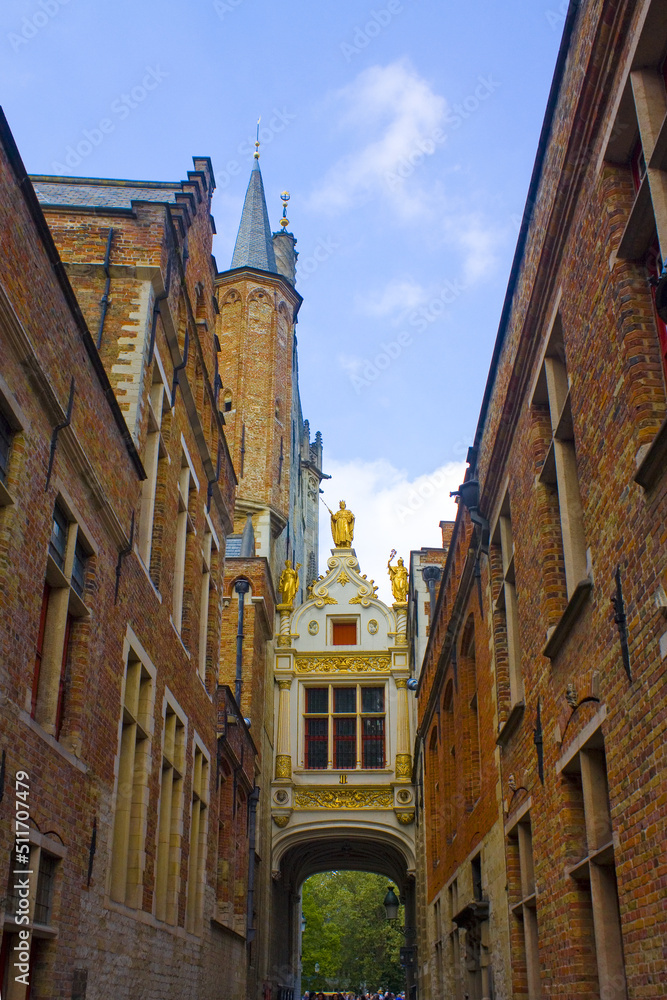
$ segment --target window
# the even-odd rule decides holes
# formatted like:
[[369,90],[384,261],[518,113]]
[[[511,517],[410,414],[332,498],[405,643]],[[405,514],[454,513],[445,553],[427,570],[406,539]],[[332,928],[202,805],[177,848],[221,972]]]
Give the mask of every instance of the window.
[[434,726],[429,737],[427,764],[427,784],[429,795],[428,799],[429,813],[427,817],[427,828],[429,832],[431,865],[435,870],[440,862],[441,813],[440,812],[440,770],[437,726]]
[[565,828],[570,831],[570,850],[576,861],[565,871],[572,887],[570,908],[579,918],[571,923],[570,932],[580,946],[581,954],[592,955],[581,975],[581,982],[589,984],[592,991],[611,1000],[627,1000],[623,951],[604,743],[599,729],[581,750],[559,767],[566,777]]
[[206,682],[206,669],[209,658],[209,622],[214,617],[211,613],[211,606],[215,599],[216,590],[212,583],[215,579],[218,562],[218,547],[209,523],[204,535],[202,549],[202,570],[200,595],[199,639],[198,650],[198,673],[203,682]]
[[555,489],[557,493],[567,598],[571,599],[580,583],[587,579],[586,552],[582,509],[578,479],[573,424],[561,318],[557,316],[547,348],[540,377],[533,398],[533,404],[546,404],[550,418],[551,439],[540,477],[541,482]]
[[190,832],[190,850],[187,907],[187,930],[193,933],[201,932],[204,898],[207,836],[207,812],[209,789],[209,762],[201,749],[195,743],[193,766],[192,793],[192,806]]
[[357,624],[356,620],[333,620],[331,624],[332,630],[332,645],[357,645]]
[[521,665],[521,650],[519,640],[519,622],[515,578],[515,565],[514,544],[509,496],[507,493],[503,501],[492,541],[499,556],[498,576],[500,576],[500,588],[494,607],[496,621],[498,628],[494,629],[496,664],[499,686],[505,691],[499,691],[501,704],[505,700],[509,692],[509,711],[522,704],[524,695]]
[[513,946],[513,968],[516,987],[531,1000],[538,1000],[541,996],[536,905],[536,894],[530,813],[526,811],[508,831],[507,850],[508,886],[510,894],[510,912],[516,925],[512,930],[511,939]]
[[42,598],[35,648],[35,657],[32,688],[31,716],[49,733],[59,739],[63,721],[70,663],[72,634],[77,619],[86,618],[90,615],[84,603],[86,577],[91,551],[78,524],[59,500],[54,507],[51,532],[48,548],[46,577]]
[[138,538],[138,550],[144,565],[150,569],[152,550],[156,540],[156,508],[158,488],[160,477],[160,462],[164,463],[163,468],[166,469],[167,459],[167,451],[163,434],[164,419],[169,410],[169,399],[156,361],[154,369],[154,381],[150,392],[148,412],[148,429],[143,459],[146,472],[146,478],[142,485]]
[[0,410],[0,482],[6,486],[9,469],[9,462],[12,440],[14,432],[11,426],[2,412]]
[[187,544],[187,535],[194,532],[194,524],[192,516],[194,505],[192,497],[199,487],[190,465],[185,450],[182,455],[178,489],[178,510],[176,526],[176,537],[172,619],[177,631],[181,631],[183,623]]
[[[53,953],[50,946],[57,933],[59,864],[65,854],[65,849],[60,841],[50,836],[44,836],[31,829],[29,835],[29,856],[21,855],[24,864],[19,863],[15,852],[11,851],[6,894],[3,901],[4,919],[0,949],[0,994],[8,1000],[26,1000],[31,991],[42,996],[49,996],[53,969],[50,963]],[[17,972],[15,968],[19,943],[18,929],[27,930],[31,933],[30,950],[29,986],[25,987],[15,979]],[[19,899],[16,871],[24,872],[29,881],[27,902],[29,906],[27,914],[31,923],[18,926],[15,918],[25,900]]]
[[304,745],[304,766],[308,769],[325,769],[331,766],[338,770],[359,768],[368,769],[384,768],[385,764],[385,696],[384,687],[368,687],[358,684],[343,686],[330,686],[305,689]]
[[164,717],[162,768],[158,830],[158,842],[156,866],[155,915],[157,919],[176,926],[178,919],[178,900],[180,889],[181,846],[183,814],[183,780],[185,753],[185,722],[168,702]]
[[466,809],[470,812],[481,796],[481,763],[475,638],[474,618],[471,613],[466,624],[461,642],[461,694],[463,702],[464,720],[463,736],[466,753],[463,764],[464,772]]
[[112,899],[131,907],[140,908],[142,903],[149,777],[151,761],[151,744],[149,736],[153,709],[153,681],[147,669],[130,649],[126,668],[121,737],[118,758],[118,779],[113,831],[110,894]]
[[[647,50],[647,42],[652,55],[651,60],[638,56],[636,68],[632,69],[627,80],[617,119],[606,152],[608,161],[623,164],[630,172],[635,198],[618,250],[618,256],[623,259],[641,261],[653,242],[659,248],[658,255],[652,254],[652,263],[667,252],[667,229],[664,208],[667,191],[667,157],[660,137],[667,111],[664,46],[667,41],[662,5],[656,2],[652,5],[645,22],[643,35],[637,46],[637,53]],[[655,314],[664,372],[667,377],[667,344],[662,322]],[[662,49],[663,56],[657,61],[656,56]]]

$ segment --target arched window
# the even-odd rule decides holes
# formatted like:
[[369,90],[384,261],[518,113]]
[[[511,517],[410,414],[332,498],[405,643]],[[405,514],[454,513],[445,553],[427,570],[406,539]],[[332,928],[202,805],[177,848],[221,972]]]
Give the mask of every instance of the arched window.
[[454,690],[453,682],[451,679],[446,686],[443,702],[442,724],[443,760],[443,796],[444,832],[446,844],[451,844],[456,830],[456,804],[457,800],[456,787],[456,757],[453,698]]
[[474,617],[471,613],[464,629],[461,644],[461,687],[460,691],[463,705],[463,717],[464,723],[462,727],[464,754],[465,796],[467,808],[472,808],[481,795],[481,769],[478,700]]
[[429,738],[427,761],[427,785],[429,793],[429,815],[427,819],[427,828],[430,832],[430,848],[429,852],[433,869],[437,867],[440,861],[441,817],[441,811],[439,775],[438,730],[434,725]]

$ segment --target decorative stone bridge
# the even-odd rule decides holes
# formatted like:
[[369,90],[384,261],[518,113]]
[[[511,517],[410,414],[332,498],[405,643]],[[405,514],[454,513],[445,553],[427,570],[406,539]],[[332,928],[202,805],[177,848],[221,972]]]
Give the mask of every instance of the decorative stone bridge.
[[301,885],[314,873],[336,869],[360,870],[381,873],[396,884],[406,908],[406,960],[409,983],[411,948],[414,944],[415,796],[412,774],[408,648],[406,641],[407,604],[400,600],[390,608],[376,597],[374,582],[362,576],[354,549],[344,546],[333,548],[327,573],[311,586],[309,599],[294,609],[290,602],[279,605],[280,629],[275,657],[275,676],[277,699],[274,780],[272,784],[273,956],[276,967],[292,969],[293,986],[298,996],[301,923]]

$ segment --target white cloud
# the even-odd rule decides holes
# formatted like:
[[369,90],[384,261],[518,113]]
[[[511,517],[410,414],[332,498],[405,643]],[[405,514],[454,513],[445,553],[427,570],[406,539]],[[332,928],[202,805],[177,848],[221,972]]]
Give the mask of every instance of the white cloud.
[[[325,501],[332,510],[337,509],[339,500],[343,498],[356,517],[353,546],[358,556],[362,572],[378,584],[380,598],[390,604],[392,599],[386,564],[392,547],[409,565],[409,551],[426,546],[442,545],[439,524],[440,520],[455,520],[456,506],[449,493],[457,489],[463,478],[466,467],[466,462],[451,462],[411,480],[405,471],[398,469],[385,459],[368,462],[357,459],[345,462],[327,459],[326,468],[332,479],[323,483]],[[320,524],[320,572],[325,572],[332,544],[329,521],[326,509],[322,506]]]
[[498,231],[484,222],[480,215],[446,219],[445,226],[449,239],[460,247],[463,252],[462,266],[464,283],[469,286],[495,269],[498,260],[497,251],[501,237]]
[[[376,133],[373,139],[355,152],[340,158],[326,174],[310,199],[312,207],[320,211],[335,212],[348,208],[363,195],[374,194],[379,190],[389,194],[397,211],[411,213],[420,207],[421,199],[415,194],[409,199],[404,193],[405,185],[403,181],[389,183],[391,178],[402,164],[409,163],[409,158],[419,154],[424,143],[431,139],[433,132],[443,125],[447,107],[445,98],[435,93],[427,81],[418,75],[406,58],[385,66],[372,66],[362,72],[348,85],[332,95],[332,104],[343,107],[338,122],[342,129],[357,131],[365,136],[370,132]],[[436,145],[431,142],[431,153]]]
[[413,309],[427,301],[428,293],[424,287],[409,279],[401,281],[393,280],[378,291],[355,295],[355,307],[360,314],[376,317],[384,317],[394,314],[394,322],[400,322],[407,311]]

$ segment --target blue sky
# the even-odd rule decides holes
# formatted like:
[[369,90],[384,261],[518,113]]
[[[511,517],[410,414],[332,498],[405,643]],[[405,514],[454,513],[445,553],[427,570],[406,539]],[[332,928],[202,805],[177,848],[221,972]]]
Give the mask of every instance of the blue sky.
[[298,327],[301,393],[305,415],[324,438],[327,471],[335,473],[326,502],[345,496],[358,515],[357,547],[371,571],[382,572],[380,552],[437,543],[439,519],[453,516],[448,491],[456,486],[475,427],[564,19],[565,0],[469,0],[465,5],[444,0],[284,0],[138,0],[96,4],[90,0],[7,0],[0,11],[1,100],[29,172],[171,180],[184,177],[194,155],[211,155],[218,185],[213,207],[218,231],[214,250],[220,270],[229,266],[252,158],[255,121],[262,115],[262,170],[272,226],[278,228],[281,190],[290,190],[289,218],[300,255],[297,286],[304,298]]

